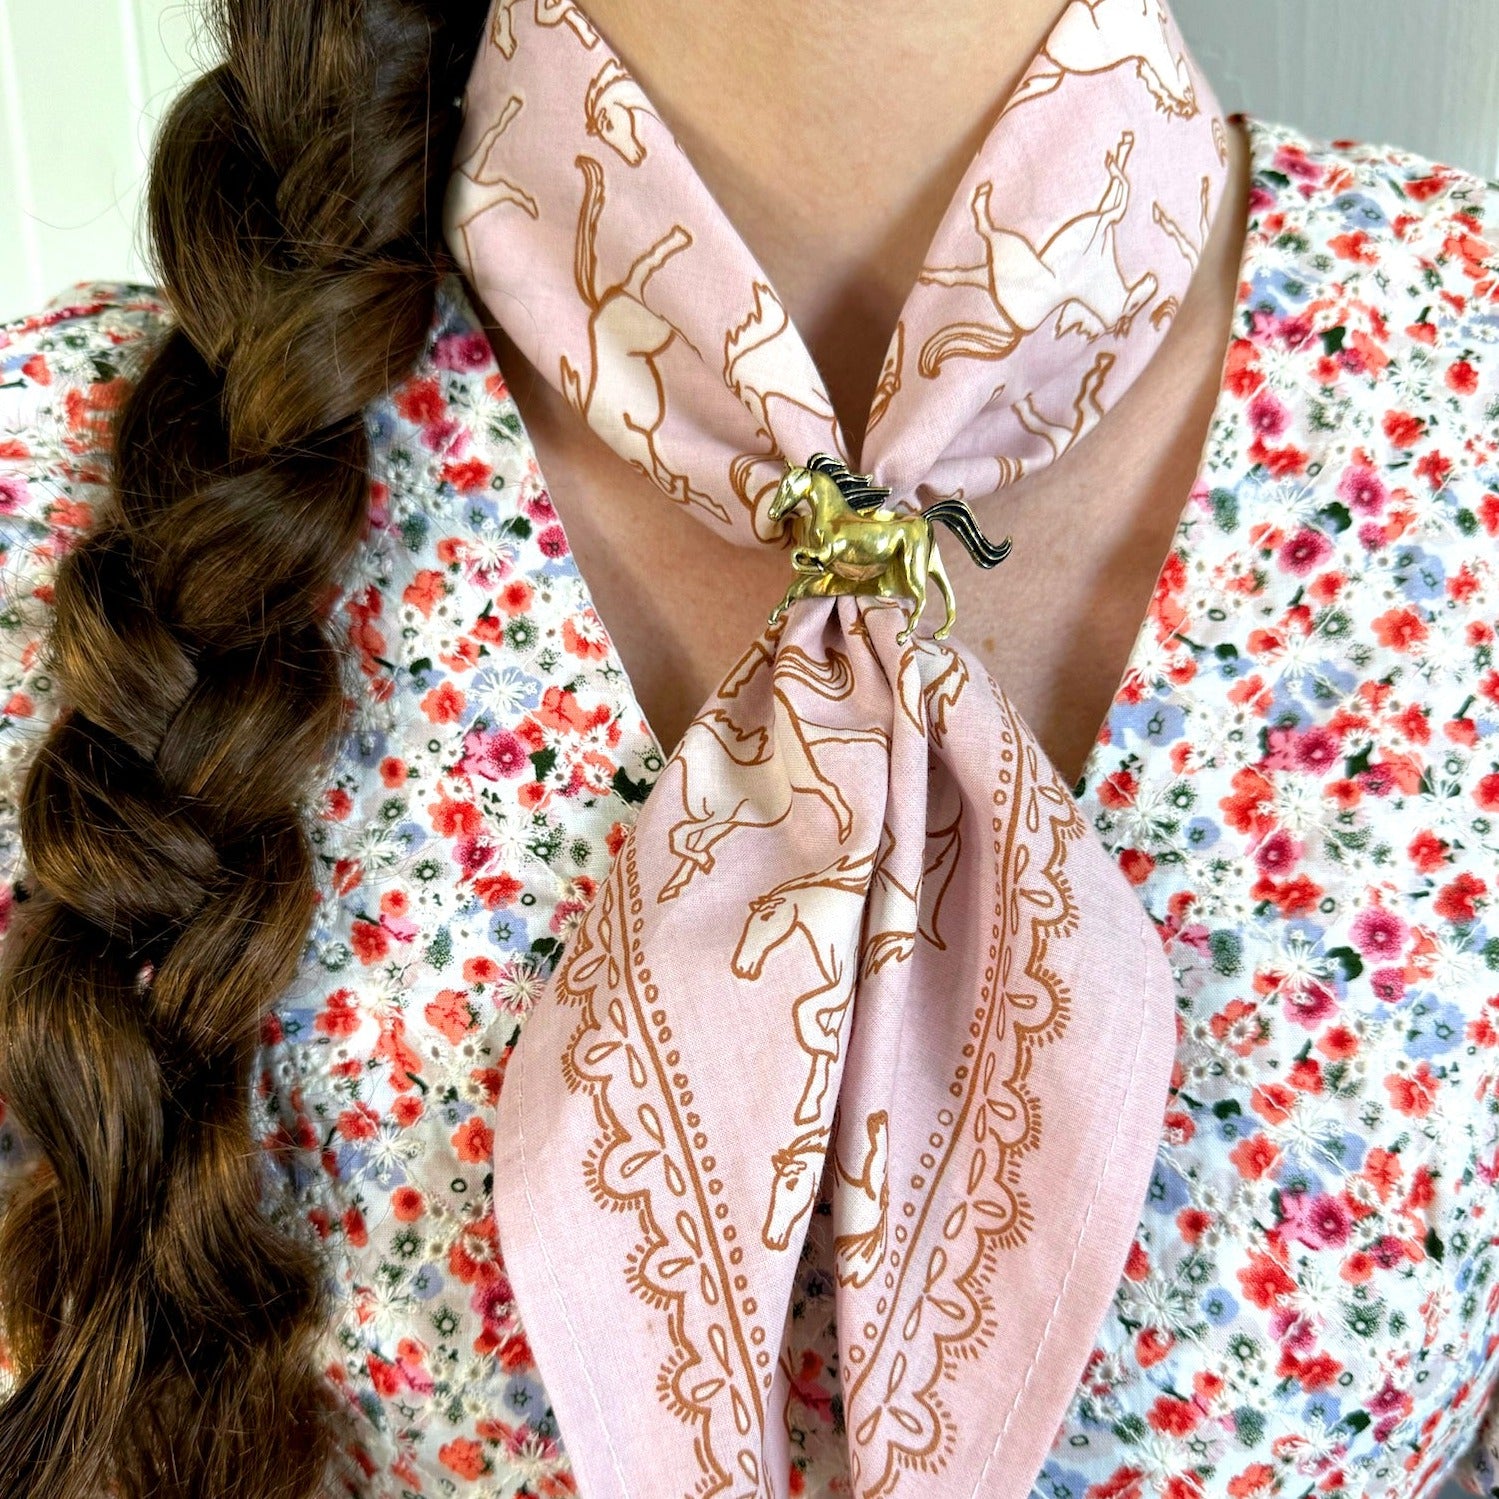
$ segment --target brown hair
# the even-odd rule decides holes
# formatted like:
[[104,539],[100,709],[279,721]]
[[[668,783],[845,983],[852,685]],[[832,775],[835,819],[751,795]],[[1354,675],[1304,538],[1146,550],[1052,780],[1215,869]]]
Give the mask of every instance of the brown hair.
[[329,598],[366,530],[368,454],[362,410],[413,365],[428,335],[442,259],[439,209],[463,84],[483,20],[483,0],[213,0],[212,20],[225,60],[181,95],[159,136],[148,188],[154,259],[176,320],[119,413],[112,492],[98,523],[59,565],[48,654],[65,705],[26,775],[19,820],[27,875],[0,961],[0,1093],[41,1157],[0,1220],[0,1322],[18,1378],[0,1413],[0,1497],[95,1499],[104,1493],[220,1499],[300,1499],[318,1492],[331,1448],[331,1409],[313,1351],[327,1311],[317,1256],[266,1215],[270,1173],[250,1127],[249,1102],[263,1017],[298,970],[315,900],[311,852],[299,812],[344,724],[342,660],[325,624]]

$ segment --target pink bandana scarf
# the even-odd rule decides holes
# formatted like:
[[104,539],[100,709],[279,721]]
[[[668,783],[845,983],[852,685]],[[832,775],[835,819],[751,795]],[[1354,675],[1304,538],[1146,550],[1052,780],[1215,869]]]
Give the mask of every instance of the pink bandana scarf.
[[[789,1475],[785,1334],[795,1267],[820,1192],[830,1204],[850,1493],[911,1499],[1026,1495],[1070,1400],[1124,1264],[1157,1147],[1175,1041],[1172,979],[1151,921],[1002,690],[964,647],[922,631],[900,643],[911,606],[890,598],[812,597],[748,646],[666,766],[512,1053],[496,1119],[494,1198],[505,1258],[536,1358],[585,1499],[787,1495]],[[768,509],[788,465],[847,452],[823,382],[774,288],[605,38],[569,0],[494,0],[447,204],[447,237],[477,294],[527,357],[616,451],[709,525],[749,546],[781,541]],[[1162,0],[1072,0],[1001,112],[941,221],[890,343],[861,459],[896,511],[985,497],[1066,453],[1150,360],[1186,292],[1226,179],[1225,125]]]

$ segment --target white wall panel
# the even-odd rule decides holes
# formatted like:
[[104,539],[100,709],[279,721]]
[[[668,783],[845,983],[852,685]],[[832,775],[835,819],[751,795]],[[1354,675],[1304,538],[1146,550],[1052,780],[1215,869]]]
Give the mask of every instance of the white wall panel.
[[0,318],[27,312],[79,279],[143,277],[139,220],[146,159],[154,126],[197,55],[195,14],[187,0],[0,0]]
[[1175,13],[1225,106],[1301,126],[1313,134],[1399,144],[1488,177],[1499,176],[1499,0],[1174,0]]

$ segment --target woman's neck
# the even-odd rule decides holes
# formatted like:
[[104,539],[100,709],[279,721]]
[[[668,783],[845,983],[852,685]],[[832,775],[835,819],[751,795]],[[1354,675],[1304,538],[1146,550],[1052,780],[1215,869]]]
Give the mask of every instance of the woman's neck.
[[584,7],[639,82],[782,296],[823,376],[853,452],[857,453],[889,339],[937,224],[1002,104],[1062,9],[1064,0],[944,0],[940,6],[914,5],[905,0],[766,0],[589,0]]

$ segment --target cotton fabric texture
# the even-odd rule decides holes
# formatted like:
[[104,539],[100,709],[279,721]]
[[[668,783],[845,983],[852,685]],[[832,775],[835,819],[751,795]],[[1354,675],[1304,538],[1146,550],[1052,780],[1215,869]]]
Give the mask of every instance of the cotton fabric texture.
[[[1499,1078],[1499,921],[1495,915],[1499,689],[1494,652],[1499,511],[1496,198],[1492,186],[1399,149],[1315,142],[1284,126],[1247,120],[1253,180],[1237,305],[1200,470],[1074,799],[1154,921],[1171,966],[1179,1029],[1166,1120],[1127,1260],[1036,1487],[1059,1498],[1426,1495],[1458,1468],[1481,1491],[1494,1486],[1496,1082]],[[267,1024],[253,1106],[272,1175],[326,1258],[336,1299],[322,1358],[350,1416],[346,1456],[327,1493],[370,1499],[573,1495],[578,1484],[499,1251],[489,1197],[493,1110],[515,1040],[663,765],[610,639],[590,604],[507,384],[458,280],[451,281],[412,375],[372,408],[369,534],[332,604],[350,655],[351,725],[326,784],[305,810],[318,849],[322,900],[300,971]],[[55,560],[88,524],[111,467],[106,418],[170,316],[149,287],[80,286],[0,334],[0,921],[20,874],[13,798],[20,769],[60,704],[41,661]],[[799,1267],[788,1338],[790,1493],[819,1499],[848,1493],[827,1203],[818,1203]],[[32,1144],[0,1114],[0,1191],[36,1161]]]
[[[495,1204],[502,1250],[585,1495],[784,1494],[794,1367],[782,1349],[801,1251],[824,1178],[829,1190],[844,1421],[852,1494],[1024,1496],[1061,1419],[1126,1256],[1158,1139],[1175,1032],[1170,977],[1156,932],[1025,724],[975,655],[927,633],[903,644],[904,607],[889,600],[806,598],[748,647],[682,738],[518,1044],[495,1121]],[[768,510],[786,466],[823,451],[850,457],[823,384],[782,300],[620,59],[578,6],[524,8],[500,0],[470,80],[445,224],[466,278],[534,364],[619,454],[730,539],[756,546],[783,534]],[[1068,7],[996,119],[942,219],[893,333],[859,462],[899,510],[951,495],[975,500],[1065,454],[1146,365],[1181,301],[1227,175],[1225,126],[1168,13],[1156,4]]]

